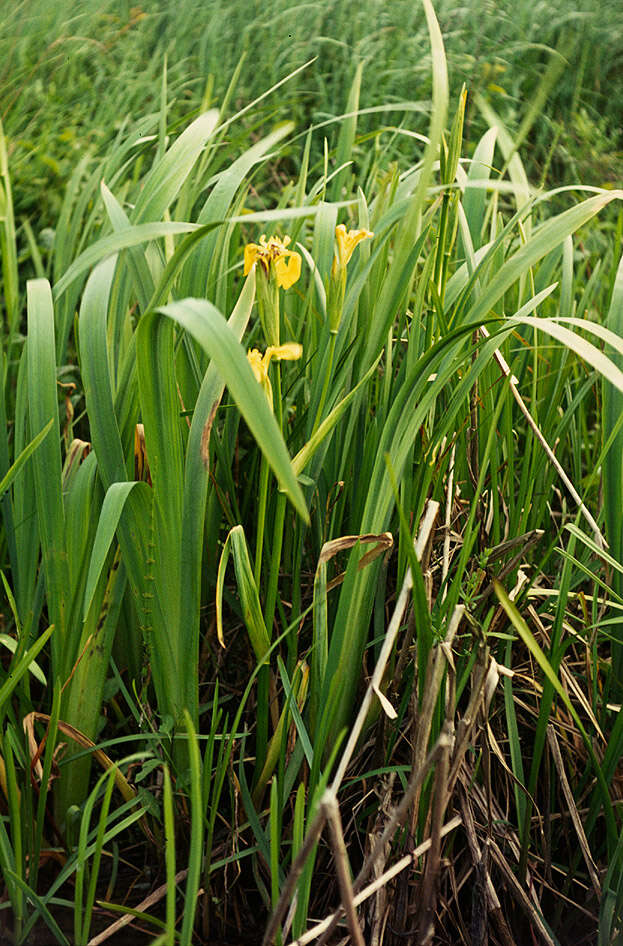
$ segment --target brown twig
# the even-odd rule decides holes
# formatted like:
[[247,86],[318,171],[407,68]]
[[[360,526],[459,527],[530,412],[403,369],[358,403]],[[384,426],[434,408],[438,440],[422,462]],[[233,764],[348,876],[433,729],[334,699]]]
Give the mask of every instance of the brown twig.
[[[380,876],[353,897],[356,908],[405,869],[413,864],[430,849],[431,842],[428,838],[412,852],[404,856]],[[291,942],[289,946],[304,946],[328,931],[331,925],[338,922],[341,917],[341,910],[329,916],[295,940]],[[454,816],[443,828],[441,834],[443,838],[462,824],[461,816]]]
[[321,834],[326,820],[326,812],[321,805],[307,832],[304,842],[294,860],[280,895],[279,900],[270,919],[261,946],[272,946],[278,930],[285,916],[288,904],[294,893],[298,879],[313,848]]
[[350,933],[353,946],[365,946],[363,938],[357,917],[350,871],[350,867],[344,839],[340,814],[336,796],[334,792],[330,789],[325,792],[321,805],[330,828],[333,852],[343,908]]
[[[96,936],[90,939],[87,946],[99,946],[120,930],[136,919],[136,912],[143,912],[147,910],[166,896],[168,888],[166,883],[159,887],[140,903],[137,906],[134,913],[129,914],[125,914]],[[175,879],[176,884],[183,880],[187,876],[188,870],[184,869],[176,874]]]
[[576,832],[581,850],[598,902],[600,902],[602,893],[599,875],[596,865],[590,851],[587,838],[573,796],[566,773],[560,749],[553,726],[549,724],[546,731],[548,740],[561,785],[569,810],[572,822]]
[[[351,731],[339,765],[331,785],[332,790],[337,793],[354,752],[365,723],[375,692],[379,693],[386,666],[394,646],[409,599],[413,583],[411,570],[407,569],[398,600],[388,627],[375,669],[361,704],[359,712]],[[429,541],[440,506],[436,501],[429,500],[420,527],[415,547],[416,558],[421,561]]]

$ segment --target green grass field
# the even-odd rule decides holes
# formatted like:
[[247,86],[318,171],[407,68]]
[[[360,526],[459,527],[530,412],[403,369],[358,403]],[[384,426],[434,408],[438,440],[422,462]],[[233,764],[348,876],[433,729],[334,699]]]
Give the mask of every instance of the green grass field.
[[2,366],[0,409],[0,944],[352,944],[615,946],[623,941],[623,713],[623,153],[619,109],[623,87],[623,8],[616,2],[484,3],[379,2],[152,3],[10,0],[0,14],[0,214]]

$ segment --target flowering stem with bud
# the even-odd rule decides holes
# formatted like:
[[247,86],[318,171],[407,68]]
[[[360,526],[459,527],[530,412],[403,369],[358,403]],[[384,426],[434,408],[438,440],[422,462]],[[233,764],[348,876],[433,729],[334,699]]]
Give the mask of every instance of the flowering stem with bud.
[[[302,347],[294,343],[280,344],[280,289],[287,290],[299,279],[301,268],[301,255],[287,248],[290,241],[289,236],[282,239],[272,235],[268,241],[263,234],[258,244],[248,244],[244,251],[244,275],[248,274],[252,267],[256,267],[256,294],[260,321],[267,346],[264,356],[256,348],[248,353],[249,362],[256,378],[262,387],[280,428],[283,432],[283,416],[279,360],[295,360],[301,357]],[[285,496],[279,493],[277,499],[277,513],[275,517],[271,555],[271,568],[265,615],[265,623],[270,639],[275,608],[285,513]],[[269,469],[266,459],[262,457],[259,482],[258,513],[254,569],[255,581],[259,592],[261,577],[269,476]],[[256,738],[256,761],[258,773],[263,768],[267,749],[267,715],[259,714]],[[262,668],[258,676],[258,703],[266,705],[269,697],[269,683],[268,668]],[[269,376],[272,361],[274,393]],[[280,510],[282,499],[284,508]]]
[[317,412],[311,434],[315,433],[321,421],[332,373],[337,336],[342,317],[346,289],[347,273],[347,265],[357,245],[362,241],[374,237],[373,233],[365,229],[347,231],[345,225],[341,224],[336,227],[336,248],[327,293],[327,315],[329,322],[330,338],[326,371]]
[[[302,354],[302,346],[297,343],[287,343],[279,346],[269,346],[263,357],[257,348],[249,351],[247,357],[257,381],[261,386],[267,398],[270,407],[274,410],[274,404],[273,389],[268,374],[271,362],[277,363],[284,360],[298,360]],[[260,472],[258,516],[258,527],[257,531],[254,574],[256,583],[259,589],[261,573],[265,520],[267,497],[269,468],[266,459],[262,457]],[[277,396],[277,404],[279,411],[276,415],[279,423],[281,421],[280,378],[277,364],[277,372],[275,376]]]
[[[283,424],[280,371],[277,363],[273,373],[276,395],[275,401],[268,373],[270,362],[301,357],[301,348],[293,344],[280,346],[280,311],[279,288],[287,290],[299,279],[301,270],[301,257],[297,252],[287,249],[291,239],[286,236],[283,240],[273,235],[268,239],[262,235],[258,244],[248,244],[244,251],[244,275],[248,274],[252,267],[256,266],[256,288],[259,318],[268,347],[263,357],[257,349],[249,352],[249,361],[257,379],[264,389],[281,431]],[[268,465],[263,457],[260,472],[258,522],[255,562],[255,579],[259,589],[261,573],[268,481]]]

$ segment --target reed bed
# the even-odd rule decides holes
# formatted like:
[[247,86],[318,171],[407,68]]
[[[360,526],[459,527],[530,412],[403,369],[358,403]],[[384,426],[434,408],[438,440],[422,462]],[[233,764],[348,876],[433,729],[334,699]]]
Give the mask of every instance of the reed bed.
[[[349,70],[331,147],[323,124],[281,120],[311,65],[274,59],[274,84],[247,98],[238,92],[245,59],[218,101],[214,88],[182,121],[178,80],[161,64],[151,111],[106,129],[104,154],[75,161],[63,197],[45,197],[40,230],[21,214],[30,205],[20,176],[24,145],[0,132],[3,309],[0,472],[3,627],[0,636],[0,927],[7,942],[122,943],[126,927],[152,944],[231,943],[466,943],[616,944],[622,935],[623,847],[620,831],[623,663],[622,409],[623,405],[623,190],[591,184],[534,185],[521,157],[542,134],[543,106],[559,83],[559,56],[541,73],[523,123],[511,131],[486,93],[451,87],[444,38],[431,0],[423,0],[429,96],[422,107],[400,101],[401,127],[375,127],[361,94],[374,65],[362,59]],[[145,18],[137,9],[121,21],[112,3],[101,15],[118,41]],[[60,22],[37,11],[15,56]],[[247,34],[250,51],[261,33],[262,9]],[[425,131],[408,128],[415,115],[426,118]],[[394,143],[410,137],[411,158]]]

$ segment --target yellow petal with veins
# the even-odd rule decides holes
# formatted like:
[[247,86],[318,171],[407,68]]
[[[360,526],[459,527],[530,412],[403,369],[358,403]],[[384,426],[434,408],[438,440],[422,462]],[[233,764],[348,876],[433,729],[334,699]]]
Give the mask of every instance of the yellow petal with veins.
[[248,274],[255,262],[260,262],[266,274],[269,275],[271,268],[275,275],[278,286],[288,290],[300,277],[301,269],[301,257],[297,252],[287,249],[291,238],[287,236],[282,239],[272,235],[267,241],[265,233],[260,238],[259,244],[249,244],[244,247],[244,275]]
[[261,248],[256,244],[249,244],[245,246],[244,253],[244,276],[248,275],[252,267],[259,257]]
[[286,251],[273,261],[278,285],[287,291],[300,277],[301,271],[301,258],[299,254],[293,251]]
[[247,356],[250,366],[257,381],[261,384],[266,380],[266,367],[264,363],[264,360],[258,349],[253,349],[247,352]]
[[266,351],[265,357],[269,362],[271,358],[280,361],[285,360],[292,361],[300,359],[303,351],[302,346],[298,343],[289,342],[279,346],[271,346]]
[[372,232],[365,229],[356,230],[352,229],[348,231],[343,223],[336,227],[336,238],[338,249],[338,263],[341,267],[345,267],[348,263],[356,246],[365,239],[371,238],[375,235]]

